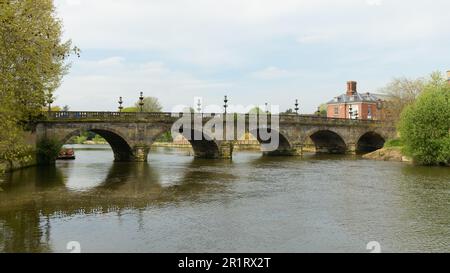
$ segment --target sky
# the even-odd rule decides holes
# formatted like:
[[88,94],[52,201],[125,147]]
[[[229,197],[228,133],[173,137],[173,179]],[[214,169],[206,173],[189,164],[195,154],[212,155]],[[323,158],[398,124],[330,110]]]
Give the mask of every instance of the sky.
[[223,95],[228,95],[231,105],[278,105],[281,111],[294,107],[295,99],[299,100],[302,113],[313,113],[318,106],[345,92],[347,80],[357,81],[359,91],[375,93],[395,77],[423,77],[437,70],[444,72],[450,69],[450,0],[203,0],[55,0],[58,17],[62,19],[64,27],[64,39],[69,39],[82,50],[81,58],[71,57],[72,67],[56,94],[56,105],[69,105],[72,111],[117,111],[118,99],[122,95],[126,107],[136,103],[141,91],[147,96],[157,97],[167,112],[180,105],[193,105],[196,99],[201,97],[204,105],[223,105]]

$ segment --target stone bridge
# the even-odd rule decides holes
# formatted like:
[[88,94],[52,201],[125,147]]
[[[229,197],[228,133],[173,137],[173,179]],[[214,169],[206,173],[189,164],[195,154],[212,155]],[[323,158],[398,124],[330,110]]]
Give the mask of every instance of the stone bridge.
[[[279,136],[279,144],[273,149],[263,151],[265,155],[302,155],[307,145],[313,145],[317,153],[361,153],[373,151],[382,148],[386,140],[397,137],[395,128],[380,121],[363,120],[334,119],[308,115],[264,115],[269,122],[260,122],[260,115],[238,114],[204,114],[190,113],[186,114],[178,113],[130,113],[108,112],[50,112],[45,119],[39,122],[36,128],[37,141],[47,138],[55,140],[62,145],[70,139],[84,131],[90,131],[100,135],[111,145],[116,161],[146,161],[151,145],[163,134],[178,126],[179,132],[189,139],[196,157],[207,158],[232,158],[234,142],[241,138],[243,133],[251,133],[263,144],[271,140],[260,137],[263,130]],[[175,125],[183,115],[192,117],[192,121],[200,119],[203,126],[216,117],[222,117],[224,132],[229,138],[219,138],[211,136],[202,127],[198,129],[193,125],[186,127]],[[258,122],[256,127],[245,126],[245,130],[240,132],[236,129],[238,120],[244,120],[247,125],[255,115]],[[271,125],[274,118],[279,122],[277,127]]]

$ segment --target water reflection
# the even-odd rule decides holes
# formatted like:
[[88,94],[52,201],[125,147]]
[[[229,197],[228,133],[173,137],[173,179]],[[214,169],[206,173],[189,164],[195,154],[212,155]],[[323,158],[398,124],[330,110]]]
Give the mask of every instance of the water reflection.
[[[366,243],[371,240],[381,241],[384,251],[450,251],[450,170],[446,168],[422,168],[397,163],[368,161],[346,156],[306,155],[302,157],[262,157],[260,153],[240,153],[231,161],[193,159],[184,152],[171,149],[169,154],[161,149],[152,152],[149,164],[113,163],[110,150],[79,150],[77,161],[58,163],[56,167],[45,167],[26,169],[6,176],[0,192],[0,252],[48,252],[65,250],[64,241],[81,238],[87,251],[110,251],[116,247],[118,251],[183,251],[206,252],[225,251],[292,252],[351,251],[364,252]],[[111,237],[117,238],[114,242],[109,242]]]
[[42,221],[36,206],[32,204],[28,204],[27,206],[19,207],[15,209],[7,211],[3,210],[0,210],[0,252],[51,252],[52,250],[50,244],[50,226],[49,221]]
[[61,170],[55,166],[48,166],[44,168],[29,168],[19,171],[5,174],[3,179],[8,182],[2,184],[2,188],[4,191],[9,193],[8,197],[12,195],[17,194],[29,192],[44,191],[50,189],[60,187],[64,187],[64,178],[63,174]]

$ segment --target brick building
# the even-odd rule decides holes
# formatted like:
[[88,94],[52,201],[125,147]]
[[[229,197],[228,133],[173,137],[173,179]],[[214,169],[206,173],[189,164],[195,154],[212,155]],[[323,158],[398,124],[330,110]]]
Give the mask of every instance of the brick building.
[[357,82],[353,81],[349,81],[347,84],[347,92],[335,98],[331,101],[327,103],[327,116],[330,118],[357,119],[372,120],[382,120],[384,115],[383,107],[384,97],[383,95],[367,93],[359,93],[357,90]]

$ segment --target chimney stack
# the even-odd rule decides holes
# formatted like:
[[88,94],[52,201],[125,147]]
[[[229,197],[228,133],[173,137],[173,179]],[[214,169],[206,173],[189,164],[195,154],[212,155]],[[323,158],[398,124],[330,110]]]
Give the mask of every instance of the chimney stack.
[[347,84],[347,94],[348,96],[352,96],[356,94],[357,92],[357,82],[355,81],[348,81]]

